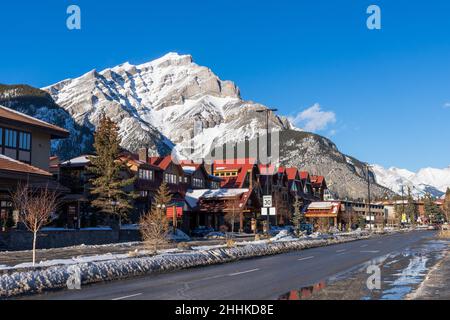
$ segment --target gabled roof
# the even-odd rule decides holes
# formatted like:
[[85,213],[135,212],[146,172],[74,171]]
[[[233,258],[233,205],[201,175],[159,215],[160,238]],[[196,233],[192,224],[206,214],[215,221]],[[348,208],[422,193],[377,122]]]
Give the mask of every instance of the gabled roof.
[[280,172],[280,169],[275,166],[276,165],[271,164],[265,165],[261,164],[259,165],[258,166],[259,170],[262,175],[273,175],[278,172],[279,173],[283,173],[283,171]]
[[313,202],[308,206],[306,214],[306,217],[319,216],[324,216],[335,217],[339,214],[341,205],[342,204],[338,201],[324,201],[320,202]]
[[151,169],[157,171],[161,170],[159,167],[151,164],[150,163],[139,160],[138,156],[134,155],[128,155],[124,154],[119,157],[121,160],[121,161],[125,162],[130,165],[134,165],[139,168],[139,167],[145,169]]
[[294,167],[288,167],[290,168],[286,168],[285,171],[288,178],[288,180],[298,180],[300,177],[298,169]]
[[324,185],[325,185],[325,180],[324,176],[311,176],[311,183],[312,183],[314,187],[320,187]]
[[300,177],[302,180],[306,180],[310,179],[310,176],[308,172],[306,171],[301,171],[300,173]]
[[214,162],[213,167],[214,172],[236,170],[238,171],[237,176],[225,177],[221,177],[223,180],[221,184],[221,188],[242,188],[246,177],[249,171],[251,172],[256,165],[256,161],[253,161],[253,159],[238,159],[238,161],[232,163]]
[[51,134],[51,138],[66,138],[70,135],[68,131],[59,127],[32,117],[20,112],[11,109],[0,105],[0,122],[6,122],[6,124],[19,125],[27,125],[33,127],[38,128]]
[[49,177],[53,176],[52,175],[51,173],[41,169],[33,166],[8,157],[4,155],[0,154],[0,171],[6,171],[37,175]]
[[[191,208],[199,207],[200,211],[206,212],[211,211],[228,211],[232,209],[238,210],[243,208],[249,199],[252,193],[251,190],[245,188],[231,189],[223,188],[221,189],[213,189],[189,190],[186,194],[186,201]],[[233,202],[238,200],[237,207],[233,208]]]
[[169,154],[169,156],[161,157],[149,157],[149,163],[160,168],[164,170],[166,170],[172,162],[172,158]]

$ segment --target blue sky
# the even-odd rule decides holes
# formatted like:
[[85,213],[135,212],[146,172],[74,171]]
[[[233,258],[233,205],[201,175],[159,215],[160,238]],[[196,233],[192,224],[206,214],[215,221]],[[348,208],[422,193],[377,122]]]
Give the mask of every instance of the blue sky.
[[[223,79],[233,80],[241,89],[242,97],[281,109],[279,113],[299,119],[302,111],[318,104],[313,111],[325,112],[325,127],[311,126],[319,133],[332,138],[341,150],[364,161],[414,170],[426,166],[443,167],[450,165],[450,107],[445,107],[450,101],[450,1],[363,0],[267,1],[228,1],[196,0],[148,1],[130,0],[124,1],[42,0],[38,1],[18,1],[0,4],[0,24],[2,49],[0,53],[0,83],[25,83],[40,87],[71,77],[76,77],[94,68],[101,69],[129,61],[136,64],[148,61],[172,51],[191,54],[198,64],[208,66]],[[382,30],[371,31],[366,28],[366,8],[373,3],[379,5],[382,11]],[[82,31],[69,31],[66,27],[66,9],[71,4],[79,5],[82,12]]]

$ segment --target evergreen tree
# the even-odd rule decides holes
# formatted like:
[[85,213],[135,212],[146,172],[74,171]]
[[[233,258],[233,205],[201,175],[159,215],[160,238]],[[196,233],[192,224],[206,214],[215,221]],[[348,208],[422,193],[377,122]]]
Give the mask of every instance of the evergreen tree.
[[302,213],[301,210],[301,206],[302,204],[300,200],[298,195],[296,195],[295,200],[293,204],[294,210],[293,218],[292,220],[294,227],[297,232],[300,232],[300,228],[302,222],[303,223],[304,218]]
[[166,182],[163,182],[158,189],[156,194],[154,198],[153,205],[156,206],[160,205],[161,206],[169,206],[170,202],[172,201],[172,197],[170,193],[170,191]]
[[136,177],[125,179],[121,173],[127,170],[126,162],[119,160],[120,148],[120,138],[118,132],[118,127],[116,123],[106,116],[102,116],[100,123],[94,136],[94,145],[96,156],[88,157],[91,163],[87,170],[95,176],[90,181],[93,187],[90,191],[94,198],[92,205],[100,209],[100,211],[106,214],[119,217],[119,224],[122,217],[126,217],[129,211],[132,207],[132,200],[137,196],[132,192],[126,192],[124,188],[134,183]]
[[446,221],[449,222],[450,222],[450,188],[447,188],[447,189],[444,201],[443,208],[444,213]]
[[415,202],[411,193],[411,188],[409,187],[408,186],[407,203],[405,208],[405,212],[407,217],[413,225],[415,224],[417,219],[419,215],[418,207],[416,206]]
[[425,196],[424,201],[424,210],[426,215],[429,219],[431,223],[439,223],[442,221],[443,217],[443,213],[442,211],[436,203],[435,205],[435,201],[429,193],[428,192]]

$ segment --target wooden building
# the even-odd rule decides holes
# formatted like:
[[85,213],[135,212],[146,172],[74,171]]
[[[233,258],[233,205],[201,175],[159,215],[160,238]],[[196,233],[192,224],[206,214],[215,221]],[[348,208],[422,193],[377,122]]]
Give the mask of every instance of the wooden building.
[[53,179],[53,175],[49,171],[49,161],[51,140],[67,138],[69,135],[68,131],[53,125],[5,107],[0,106],[0,230],[6,230],[17,224],[17,217],[13,217],[13,206],[11,202],[10,195],[15,189],[19,183],[25,184],[28,183],[31,188],[43,188],[48,187],[49,189],[58,190],[62,193],[67,191]]

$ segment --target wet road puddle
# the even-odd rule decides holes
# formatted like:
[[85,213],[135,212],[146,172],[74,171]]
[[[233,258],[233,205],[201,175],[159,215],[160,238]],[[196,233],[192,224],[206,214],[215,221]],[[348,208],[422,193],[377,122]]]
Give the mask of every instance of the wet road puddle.
[[[425,278],[429,270],[445,255],[445,251],[449,249],[450,241],[446,240],[427,240],[416,245],[401,251],[378,257],[344,272],[314,284],[296,289],[279,296],[280,300],[395,300],[401,300],[416,289]],[[368,278],[372,275],[368,271],[372,266],[377,266],[380,271],[381,286],[376,289],[369,289],[367,285]]]

